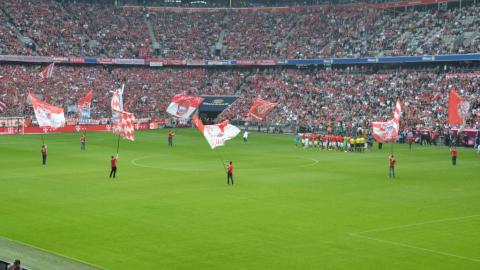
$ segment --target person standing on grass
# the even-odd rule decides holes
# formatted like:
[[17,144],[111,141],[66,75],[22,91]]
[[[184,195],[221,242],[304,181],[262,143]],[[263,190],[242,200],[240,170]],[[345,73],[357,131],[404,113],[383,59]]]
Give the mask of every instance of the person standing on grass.
[[116,176],[117,168],[118,152],[116,156],[111,156],[111,171],[109,177],[112,178],[112,175],[114,179]]
[[168,146],[173,147],[173,138],[175,134],[173,131],[169,131],[168,134]]
[[389,177],[392,178],[392,177],[395,178],[395,172],[394,168],[396,163],[396,159],[393,154],[389,157]]
[[232,161],[230,161],[228,166],[227,169],[227,184],[230,184],[230,179],[231,181],[232,186],[234,184],[233,179],[233,166]]
[[80,138],[81,150],[85,150],[86,140],[85,134],[84,136],[83,134]]
[[455,146],[451,148],[450,151],[451,154],[452,164],[454,167],[456,164],[458,151],[457,153],[457,150]]
[[295,145],[297,148],[300,141],[300,135],[297,133],[295,136],[294,140],[295,144]]
[[245,130],[243,136],[243,142],[246,143],[247,143],[248,139],[248,136],[249,134],[247,130]]
[[43,144],[41,149],[42,159],[42,164],[45,165],[46,165],[47,157],[47,145]]

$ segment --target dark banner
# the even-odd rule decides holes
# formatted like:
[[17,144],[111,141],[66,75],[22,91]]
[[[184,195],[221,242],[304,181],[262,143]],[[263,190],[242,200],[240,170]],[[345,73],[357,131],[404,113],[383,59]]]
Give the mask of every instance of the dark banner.
[[221,112],[227,108],[237,100],[238,96],[201,96],[205,99],[204,100],[200,106],[199,109],[200,112]]

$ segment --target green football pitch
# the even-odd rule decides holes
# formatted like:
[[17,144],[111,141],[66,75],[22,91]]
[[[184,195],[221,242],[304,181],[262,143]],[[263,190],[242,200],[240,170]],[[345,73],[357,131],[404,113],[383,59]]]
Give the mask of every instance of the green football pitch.
[[[406,145],[395,145],[394,152],[397,158],[396,180],[388,179],[389,144],[379,151],[376,146],[371,153],[350,153],[295,148],[292,136],[252,133],[246,145],[239,136],[224,147],[211,150],[202,135],[192,129],[177,129],[173,147],[167,147],[166,130],[137,132],[137,142],[121,141],[117,179],[108,179],[110,156],[116,151],[117,139],[110,133],[88,133],[87,151],[80,151],[79,134],[49,134],[44,137],[49,150],[48,165],[42,167],[40,151],[41,141],[40,135],[0,136],[0,258],[10,260],[18,258],[31,269],[172,269],[401,269],[480,269],[480,156],[471,149],[459,149],[458,166],[451,166],[448,147],[415,147],[410,151]],[[227,185],[222,161],[234,161],[234,186]]]

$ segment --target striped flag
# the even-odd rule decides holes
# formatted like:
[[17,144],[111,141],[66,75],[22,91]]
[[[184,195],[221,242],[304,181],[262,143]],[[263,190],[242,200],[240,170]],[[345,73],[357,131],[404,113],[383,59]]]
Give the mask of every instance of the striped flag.
[[394,111],[394,115],[393,119],[385,122],[372,122],[372,126],[373,130],[372,134],[375,139],[379,142],[395,142],[398,138],[399,129],[401,113],[401,104],[400,99],[398,99]]
[[39,74],[39,75],[42,79],[51,78],[52,78],[53,75],[54,63],[53,61],[52,63],[43,69],[42,70]]
[[83,121],[90,119],[91,109],[91,104],[93,96],[93,90],[90,90],[85,96],[85,97],[79,99],[78,104],[77,112],[78,112],[80,120]]
[[7,107],[5,102],[3,101],[5,100],[0,99],[0,113],[5,111],[5,110]]

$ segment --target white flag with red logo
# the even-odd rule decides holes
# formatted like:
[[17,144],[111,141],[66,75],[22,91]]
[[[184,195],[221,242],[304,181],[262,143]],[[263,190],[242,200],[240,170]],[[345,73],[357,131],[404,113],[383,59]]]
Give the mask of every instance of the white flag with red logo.
[[195,97],[184,94],[178,94],[173,97],[167,109],[167,112],[174,116],[185,119],[189,119],[192,114],[200,105],[203,101],[205,99],[201,97]]
[[222,121],[224,122],[214,125],[203,125],[202,121],[198,117],[197,115],[194,115],[192,119],[195,124],[199,130],[204,136],[211,147],[213,149],[219,146],[223,146],[227,140],[233,139],[235,137],[240,133],[240,129],[235,126],[229,124],[228,120]]
[[128,140],[133,141],[135,140],[135,117],[133,113],[131,113],[123,111],[118,111],[119,115],[119,118],[116,129],[113,130],[114,133]]
[[51,64],[44,68],[39,74],[39,75],[42,79],[51,78],[52,78],[53,75],[54,63],[51,63]]
[[47,127],[58,128],[64,126],[65,124],[64,110],[63,109],[44,102],[34,97],[33,95],[29,94],[29,97],[32,103],[37,121],[40,127]]
[[384,122],[372,122],[372,126],[373,130],[372,134],[375,139],[379,142],[395,142],[398,138],[399,129],[401,112],[401,103],[398,98],[394,111],[394,117],[392,120]]
[[123,98],[124,84],[122,84],[122,87],[114,91],[111,101],[112,117],[112,131],[118,133],[120,133],[119,129],[120,113],[124,110],[123,105]]
[[258,120],[264,120],[267,115],[277,104],[272,102],[265,101],[261,99],[255,99],[253,104],[251,108],[250,107],[249,116],[250,116]]

